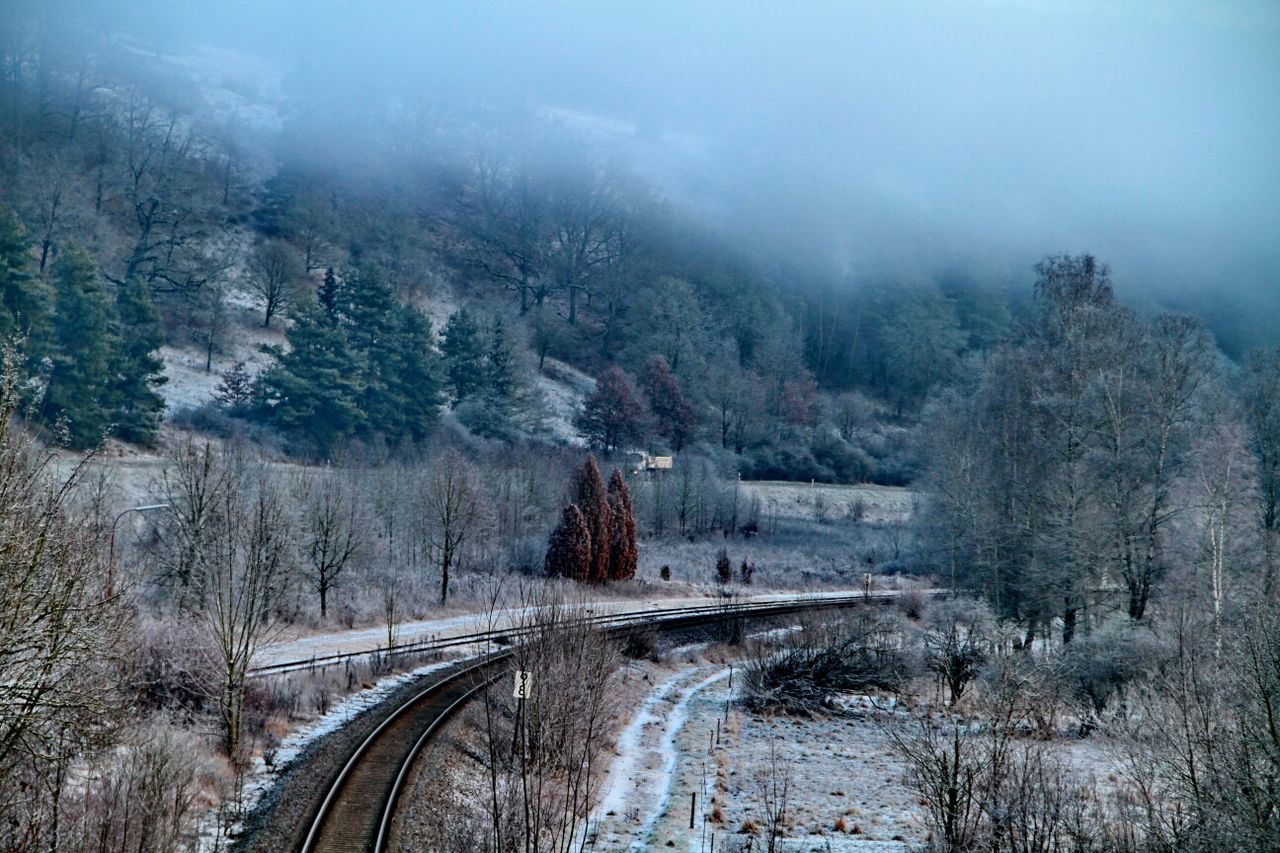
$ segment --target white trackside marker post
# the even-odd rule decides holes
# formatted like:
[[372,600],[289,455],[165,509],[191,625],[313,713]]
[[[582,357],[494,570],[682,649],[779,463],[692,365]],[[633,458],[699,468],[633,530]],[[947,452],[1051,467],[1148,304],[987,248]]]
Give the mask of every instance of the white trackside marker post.
[[516,671],[513,693],[513,698],[521,700],[529,698],[531,687],[530,688],[531,673],[527,671]]

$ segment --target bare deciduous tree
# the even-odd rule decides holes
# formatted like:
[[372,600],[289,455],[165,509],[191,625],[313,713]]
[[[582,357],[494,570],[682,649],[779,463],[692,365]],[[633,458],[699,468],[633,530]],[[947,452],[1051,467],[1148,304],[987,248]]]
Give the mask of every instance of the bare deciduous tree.
[[314,476],[305,476],[296,483],[295,494],[300,506],[302,542],[307,577],[319,597],[321,619],[327,617],[330,595],[350,562],[360,554],[364,546],[364,523],[360,515],[360,506],[350,482],[340,472],[326,471]]
[[249,280],[254,293],[262,299],[264,306],[264,328],[268,328],[273,317],[291,304],[297,293],[299,281],[305,273],[303,264],[291,247],[279,240],[268,240],[254,250],[251,264],[252,274]]
[[71,499],[85,465],[81,463],[67,479],[57,475],[53,456],[21,433],[14,422],[20,394],[17,354],[5,349],[0,360],[0,546],[0,846],[24,849],[27,832],[42,838],[51,829],[37,824],[46,792],[61,789],[68,761],[100,739],[111,727],[120,709],[118,674],[128,613],[119,598],[105,595],[104,570],[90,517],[81,517]]
[[233,471],[229,487],[221,490],[198,552],[200,579],[197,607],[214,650],[219,679],[218,705],[223,724],[224,746],[233,760],[241,760],[241,728],[245,683],[256,653],[271,640],[278,625],[277,605],[284,586],[288,560],[289,518],[277,488],[265,477],[249,477],[246,460],[238,454],[227,462]]
[[425,537],[441,573],[440,604],[447,603],[450,573],[464,544],[474,535],[487,516],[484,500],[474,467],[458,452],[450,449],[431,460],[422,489],[420,501],[425,519]]

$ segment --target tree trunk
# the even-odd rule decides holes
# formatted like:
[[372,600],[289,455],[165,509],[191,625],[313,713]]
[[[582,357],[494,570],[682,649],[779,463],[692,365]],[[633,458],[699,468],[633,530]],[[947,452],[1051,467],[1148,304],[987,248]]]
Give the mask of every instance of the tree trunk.
[[443,607],[447,602],[449,575],[452,559],[451,549],[447,548],[442,552],[441,569],[442,574],[441,585],[440,603]]

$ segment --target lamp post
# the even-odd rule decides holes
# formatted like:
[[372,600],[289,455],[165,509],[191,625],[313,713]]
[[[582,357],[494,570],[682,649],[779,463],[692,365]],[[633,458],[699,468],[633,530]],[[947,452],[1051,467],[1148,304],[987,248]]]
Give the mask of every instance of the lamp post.
[[107,570],[106,597],[110,598],[113,594],[113,576],[116,529],[121,519],[127,514],[134,512],[141,513],[161,509],[170,508],[168,503],[158,503],[127,508],[116,515],[112,523],[109,540],[109,554]]

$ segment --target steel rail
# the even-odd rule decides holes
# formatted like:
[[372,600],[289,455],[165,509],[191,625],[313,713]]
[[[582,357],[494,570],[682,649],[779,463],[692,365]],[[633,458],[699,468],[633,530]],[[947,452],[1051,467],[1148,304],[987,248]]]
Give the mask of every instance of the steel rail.
[[[382,655],[392,658],[415,654],[426,654],[479,643],[509,644],[530,632],[530,628],[513,627],[488,630],[415,641],[388,647],[336,653],[268,664],[251,668],[249,675],[255,677],[319,670],[361,658]],[[684,607],[661,608],[589,615],[568,621],[572,623],[585,622],[608,628],[613,623],[635,623],[677,615],[697,613],[722,613],[728,608],[746,609],[770,606],[778,601],[754,602],[732,602],[727,599],[722,603]],[[869,593],[852,593],[841,596],[805,596],[785,601],[806,601],[817,607],[830,603],[834,606],[844,606],[851,601],[860,602],[872,599],[891,599],[897,597],[897,591],[878,591]]]
[[[327,789],[323,799],[310,820],[301,848],[302,853],[328,853],[332,851],[372,851],[382,853],[386,850],[397,805],[417,759],[453,715],[484,689],[503,676],[512,651],[507,649],[472,660],[459,662],[456,668],[401,702],[353,751]],[[846,596],[802,597],[775,601],[676,608],[608,615],[576,621],[598,622],[603,618],[602,631],[619,638],[638,628],[669,632],[724,620],[763,618],[815,610],[892,602],[893,595],[859,594]],[[472,644],[499,634],[510,637],[518,632],[489,632],[470,635]],[[461,685],[467,688],[457,695],[452,695]],[[475,683],[466,687],[467,679],[474,679]]]

